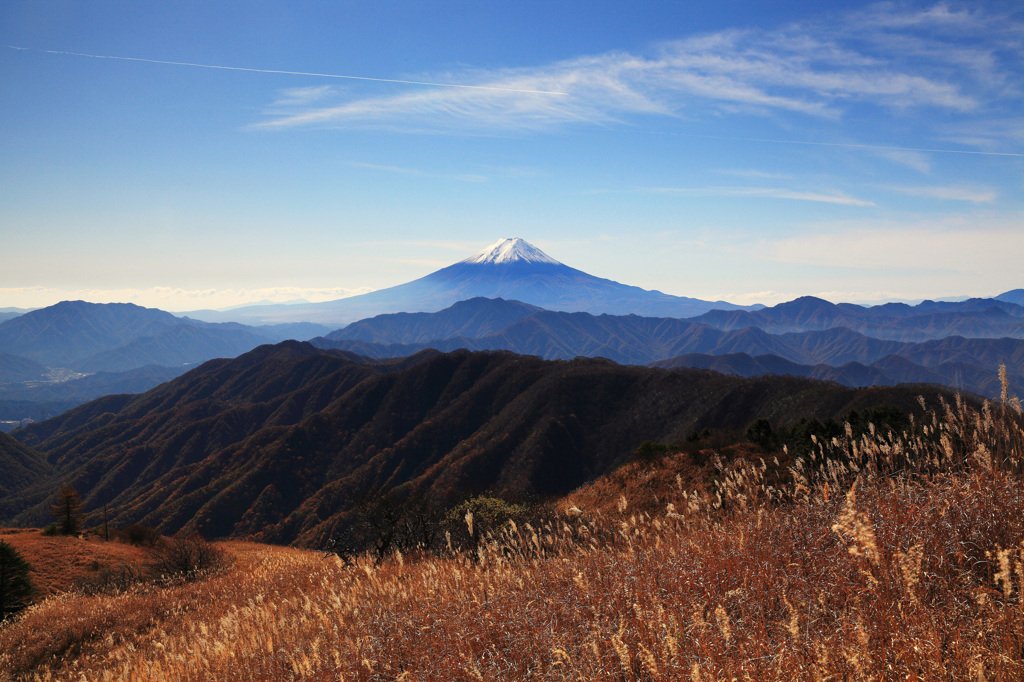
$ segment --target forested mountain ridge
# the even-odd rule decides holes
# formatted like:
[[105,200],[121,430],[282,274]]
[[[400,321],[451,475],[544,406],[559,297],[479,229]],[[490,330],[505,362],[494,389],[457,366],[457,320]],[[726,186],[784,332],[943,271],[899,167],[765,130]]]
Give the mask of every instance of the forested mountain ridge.
[[794,377],[737,378],[700,370],[667,370],[623,366],[595,358],[553,362],[504,352],[429,352],[388,364],[322,350],[304,343],[289,342],[260,348],[233,360],[214,360],[140,396],[110,396],[13,433],[25,444],[42,453],[55,476],[9,493],[2,501],[21,510],[11,521],[36,524],[45,519],[53,479],[71,482],[82,494],[88,511],[108,505],[117,524],[140,522],[170,533],[186,527],[213,536],[255,537],[269,541],[317,543],[343,526],[361,496],[380,488],[422,494],[443,500],[468,491],[488,491],[514,497],[561,494],[625,461],[643,440],[682,441],[693,431],[706,428],[741,429],[760,416],[780,423],[806,416],[831,416],[887,403],[909,410],[925,387],[852,389]]

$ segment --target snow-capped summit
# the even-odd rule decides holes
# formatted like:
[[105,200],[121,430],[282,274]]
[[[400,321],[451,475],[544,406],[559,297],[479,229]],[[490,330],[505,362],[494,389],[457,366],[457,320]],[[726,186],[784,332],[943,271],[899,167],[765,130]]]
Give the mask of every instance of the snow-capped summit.
[[462,263],[473,264],[484,264],[488,263],[503,264],[518,262],[560,264],[558,260],[553,259],[538,248],[518,237],[500,239],[474,255],[462,261]]

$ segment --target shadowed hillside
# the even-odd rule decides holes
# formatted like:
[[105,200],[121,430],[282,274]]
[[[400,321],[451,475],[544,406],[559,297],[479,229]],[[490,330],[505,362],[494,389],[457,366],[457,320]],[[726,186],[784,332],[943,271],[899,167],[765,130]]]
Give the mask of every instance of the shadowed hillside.
[[[502,352],[429,353],[385,364],[317,349],[309,344],[288,342],[259,348],[236,359],[213,361],[140,396],[110,396],[14,433],[25,443],[44,453],[56,476],[80,490],[87,510],[109,504],[118,525],[140,522],[169,533],[185,527],[212,536],[244,536],[279,542],[320,542],[348,523],[348,515],[362,495],[380,488],[420,493],[442,501],[474,491],[490,491],[514,497],[559,495],[623,463],[642,441],[680,442],[697,428],[742,429],[759,416],[780,424],[806,416],[827,417],[886,403],[910,410],[920,388],[852,389],[791,377],[743,379],[700,370],[666,370],[621,366],[598,358],[554,362]],[[12,491],[4,501],[23,509],[16,522],[38,524],[44,520],[51,486],[43,484]]]
[[31,486],[47,485],[54,471],[42,454],[24,445],[5,433],[0,432],[0,516],[9,517],[21,511],[16,505],[8,503],[9,497]]

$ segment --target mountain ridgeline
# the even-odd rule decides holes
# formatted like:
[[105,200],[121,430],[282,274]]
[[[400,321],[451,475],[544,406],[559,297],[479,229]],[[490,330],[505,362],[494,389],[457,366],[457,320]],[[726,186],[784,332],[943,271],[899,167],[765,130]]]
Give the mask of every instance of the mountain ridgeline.
[[670,370],[624,366],[600,359],[550,361],[504,352],[424,352],[406,359],[380,362],[295,341],[258,348],[233,360],[214,360],[142,395],[105,397],[15,432],[22,448],[11,452],[23,474],[0,498],[3,523],[38,524],[45,521],[54,485],[65,480],[81,491],[87,512],[108,507],[116,524],[143,523],[169,533],[188,528],[212,536],[250,537],[268,541],[316,544],[345,527],[361,498],[379,488],[443,501],[474,492],[489,492],[515,498],[560,495],[626,461],[642,441],[678,442],[703,429],[742,429],[759,417],[781,425],[805,417],[833,417],[886,404],[910,411],[920,393],[935,401],[937,391],[924,387],[853,389],[795,377],[738,378],[701,370]]
[[299,333],[311,334],[322,333],[327,329],[312,324],[251,327],[234,323],[212,324],[129,303],[98,304],[81,301],[64,301],[52,306],[32,311],[0,323],[0,352],[50,367],[64,368],[87,373],[102,371],[119,372],[151,365],[176,366],[195,364],[217,357],[234,356],[266,343],[285,340]]
[[[552,359],[570,359],[578,356],[607,358],[623,364],[652,364],[665,367],[701,367],[743,376],[789,374],[835,381],[850,386],[893,385],[900,383],[936,383],[992,397],[999,395],[998,367],[1005,364],[1012,389],[1024,390],[1024,307],[983,298],[956,303],[891,304],[868,308],[807,297],[759,311],[716,311],[688,319],[601,315],[543,310],[519,302],[478,298],[461,302],[436,313],[382,315],[358,322],[311,341],[319,347],[341,349],[377,358],[400,357],[430,348],[446,351],[462,348],[477,350],[505,350]],[[912,341],[870,336],[843,325],[890,329],[889,338],[901,328],[913,330]],[[971,325],[979,319],[986,320],[983,328]],[[952,334],[961,330],[976,339]],[[986,336],[998,332],[1002,337]]]
[[298,336],[308,338],[327,332],[329,328],[307,323],[251,327],[234,323],[213,324],[176,316],[161,310],[124,303],[99,304],[80,301],[64,301],[49,307],[27,312],[0,323],[0,419],[44,418],[105,394],[143,392],[205,361],[220,357],[234,357],[258,346]]

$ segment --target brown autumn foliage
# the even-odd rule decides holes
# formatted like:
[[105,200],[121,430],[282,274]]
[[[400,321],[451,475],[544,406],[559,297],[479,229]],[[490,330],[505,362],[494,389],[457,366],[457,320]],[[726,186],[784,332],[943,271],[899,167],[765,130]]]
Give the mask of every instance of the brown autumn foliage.
[[[159,587],[141,584],[113,594],[58,594],[33,607],[0,632],[0,679],[462,680],[575,679],[627,680],[954,679],[1016,680],[1024,677],[1024,491],[1021,478],[1024,448],[1019,402],[992,406],[940,405],[906,437],[868,434],[856,442],[839,438],[792,465],[787,480],[754,453],[708,460],[709,468],[695,469],[677,455],[653,466],[637,462],[571,496],[544,524],[506,527],[469,553],[435,556],[394,556],[379,564],[367,557],[348,567],[335,557],[298,549],[232,542],[220,546],[234,558],[230,569],[202,580]],[[639,512],[629,496],[644,500]]]

